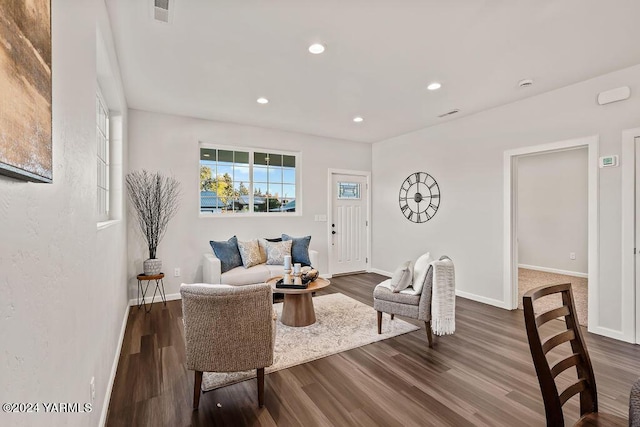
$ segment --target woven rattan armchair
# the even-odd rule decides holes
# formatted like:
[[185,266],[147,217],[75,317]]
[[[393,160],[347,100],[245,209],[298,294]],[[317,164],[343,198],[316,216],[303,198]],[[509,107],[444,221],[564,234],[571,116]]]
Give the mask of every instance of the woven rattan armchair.
[[199,405],[203,372],[233,372],[257,369],[258,393],[258,403],[261,408],[264,403],[264,368],[273,364],[275,333],[275,318],[272,303],[272,291],[270,285],[264,284],[238,286],[199,284],[182,284],[180,290],[182,298],[186,345],[186,367],[195,371],[193,408],[197,409]]

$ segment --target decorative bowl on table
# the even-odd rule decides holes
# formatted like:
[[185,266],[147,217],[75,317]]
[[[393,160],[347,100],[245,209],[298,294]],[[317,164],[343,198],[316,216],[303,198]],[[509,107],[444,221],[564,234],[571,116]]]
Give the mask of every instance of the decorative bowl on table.
[[301,279],[303,284],[309,283],[315,281],[319,275],[319,274],[318,270],[310,268],[306,270],[303,269],[301,272]]

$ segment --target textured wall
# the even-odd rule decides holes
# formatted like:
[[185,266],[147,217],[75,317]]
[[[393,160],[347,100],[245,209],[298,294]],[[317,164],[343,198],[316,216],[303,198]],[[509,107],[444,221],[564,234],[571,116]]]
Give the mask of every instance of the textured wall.
[[[514,103],[482,112],[378,143],[373,145],[373,267],[390,272],[401,262],[428,250],[439,254],[449,254],[456,264],[457,288],[463,292],[500,302],[503,298],[503,231],[504,217],[503,171],[504,152],[507,150],[598,134],[600,155],[621,154],[621,131],[640,126],[640,66],[635,66]],[[599,170],[599,255],[599,298],[600,326],[617,331],[621,330],[621,171],[619,167]],[[440,209],[434,219],[425,224],[410,224],[401,214],[396,201],[400,185],[408,174],[419,170],[430,173],[438,180],[442,194]],[[596,93],[628,84],[633,94],[629,100],[603,106],[596,105]]]
[[[165,279],[166,294],[179,292],[179,284],[202,281],[202,253],[211,251],[209,240],[225,240],[236,234],[240,240],[262,237],[278,236],[284,232],[295,236],[312,235],[311,248],[320,251],[320,272],[327,272],[327,222],[314,222],[314,214],[327,214],[328,168],[371,171],[371,144],[350,142],[262,128],[130,110],[129,114],[130,170],[143,169],[160,170],[173,175],[182,183],[183,194],[181,209],[169,225],[167,233],[158,250],[158,257],[162,259],[164,271],[170,273]],[[289,217],[235,218],[231,217],[199,218],[199,141],[241,147],[261,147],[301,152],[302,160],[301,170],[303,215]],[[141,271],[143,262],[148,256],[142,238],[134,227],[134,222],[130,220],[129,233],[129,286],[131,298],[136,296],[135,274]],[[173,272],[175,267],[182,267],[182,276],[174,279]]]
[[[532,266],[562,270],[586,274],[588,270],[587,252],[588,248],[588,149],[582,149],[518,157],[517,173],[518,233],[518,263]],[[569,256],[570,251],[576,254],[576,259],[571,260]]]
[[62,2],[52,1],[53,125],[53,184],[32,184],[0,177],[0,402],[90,402],[90,377],[96,377],[96,399],[91,414],[62,413],[45,415],[42,405],[38,414],[7,414],[0,411],[0,426],[31,425],[88,426],[98,424],[127,302],[125,284],[126,229],[124,221],[99,232],[96,228],[96,147],[95,140],[96,46],[96,16],[105,13],[101,2],[87,1]]

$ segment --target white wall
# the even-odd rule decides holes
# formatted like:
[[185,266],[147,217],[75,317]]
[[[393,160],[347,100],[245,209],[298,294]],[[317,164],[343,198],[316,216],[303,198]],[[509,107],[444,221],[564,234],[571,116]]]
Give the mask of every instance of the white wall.
[[[588,270],[588,168],[588,149],[583,148],[556,152],[518,157],[517,163],[518,263],[530,266],[587,274]],[[571,260],[569,256],[571,252],[576,254],[575,260]]]
[[[469,296],[489,303],[511,305],[503,300],[503,155],[505,150],[536,145],[591,135],[599,135],[600,155],[619,154],[621,149],[621,131],[640,126],[640,66],[635,66],[554,91],[374,144],[373,149],[373,267],[390,272],[401,262],[428,250],[438,255],[449,254],[456,265],[457,289]],[[599,326],[616,331],[621,331],[621,228],[621,178],[620,167],[599,170],[599,255]],[[426,224],[413,224],[402,217],[397,200],[399,186],[410,172],[426,171],[437,179],[443,195],[438,214]],[[623,85],[631,86],[632,96],[629,100],[599,107],[595,100],[598,92]],[[464,99],[459,106],[464,113]]]
[[[136,110],[129,110],[130,170],[146,169],[152,171],[160,170],[172,175],[182,183],[183,193],[181,207],[177,215],[169,224],[167,233],[160,244],[157,256],[162,259],[164,272],[168,274],[164,281],[167,294],[179,293],[179,284],[202,281],[202,253],[211,251],[209,240],[226,240],[235,234],[241,240],[259,237],[274,237],[285,233],[295,236],[312,235],[310,248],[320,251],[319,269],[321,273],[327,271],[327,222],[314,222],[314,214],[327,214],[328,169],[333,168],[371,171],[371,144],[351,142],[263,128],[160,114]],[[301,152],[302,216],[258,218],[199,217],[199,141],[241,147],[259,147]],[[134,220],[129,223],[129,286],[131,299],[136,297],[137,287],[135,276],[142,271],[142,262],[149,257],[143,239],[135,228]],[[173,277],[174,267],[181,267],[182,277]]]
[[99,232],[96,226],[96,140],[95,131],[96,51],[96,16],[104,22],[106,11],[102,2],[87,1],[63,2],[53,1],[52,5],[53,151],[53,184],[34,184],[0,177],[0,402],[90,402],[90,377],[96,377],[96,399],[90,414],[59,413],[45,415],[42,405],[38,414],[8,414],[0,411],[0,425],[86,426],[98,425],[127,304],[126,286],[126,228],[123,220]]

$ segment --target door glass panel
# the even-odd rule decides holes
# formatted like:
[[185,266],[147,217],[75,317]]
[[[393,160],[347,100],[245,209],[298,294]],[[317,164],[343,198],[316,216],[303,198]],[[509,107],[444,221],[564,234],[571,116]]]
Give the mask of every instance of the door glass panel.
[[360,187],[360,183],[354,182],[338,182],[338,199],[360,199],[361,197]]

